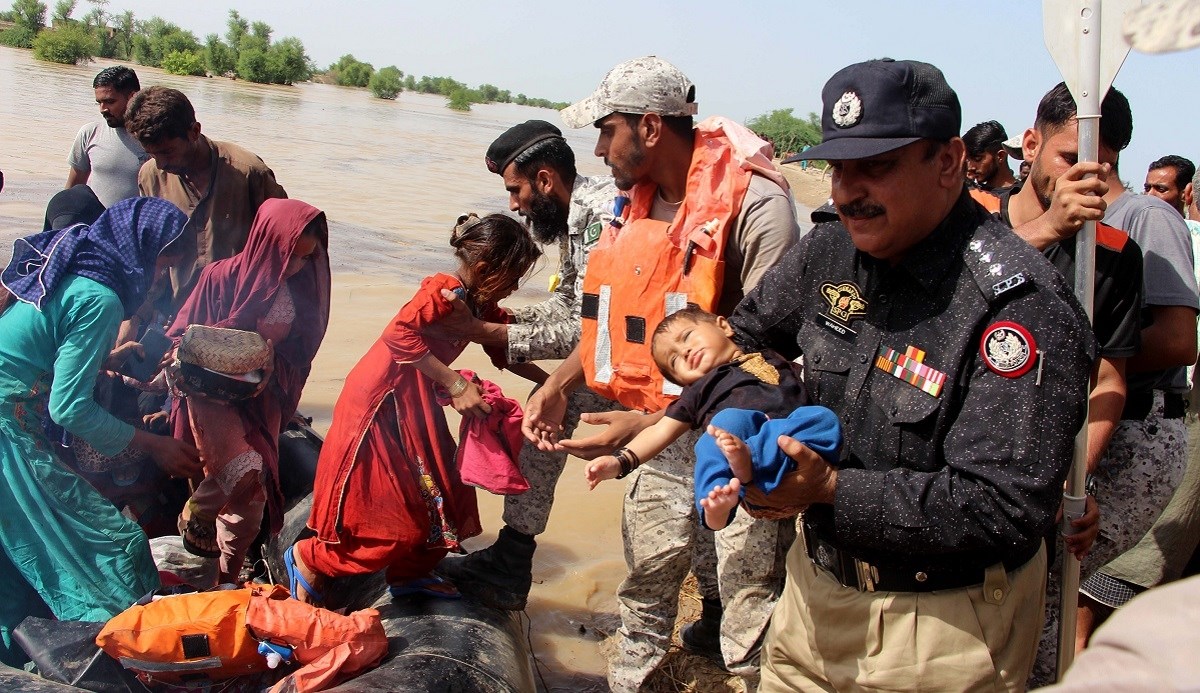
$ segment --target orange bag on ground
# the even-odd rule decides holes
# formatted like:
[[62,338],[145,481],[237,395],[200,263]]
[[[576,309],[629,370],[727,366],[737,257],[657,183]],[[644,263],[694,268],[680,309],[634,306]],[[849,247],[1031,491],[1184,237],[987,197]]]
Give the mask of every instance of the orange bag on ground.
[[152,601],[145,600],[109,620],[95,641],[110,656],[151,682],[179,683],[200,678],[219,680],[268,670],[266,658],[258,652],[259,643],[265,641],[293,648],[292,660],[303,666],[279,682],[272,691],[318,691],[375,666],[387,652],[388,642],[377,610],[367,609],[345,616],[290,599],[287,589],[276,585],[259,585],[243,588],[154,597]]
[[266,659],[257,653],[258,643],[246,627],[246,613],[252,594],[263,588],[242,588],[153,597],[152,601],[144,600],[110,619],[97,637],[96,644],[125,667],[153,681],[176,683],[198,678],[223,679],[268,670]]

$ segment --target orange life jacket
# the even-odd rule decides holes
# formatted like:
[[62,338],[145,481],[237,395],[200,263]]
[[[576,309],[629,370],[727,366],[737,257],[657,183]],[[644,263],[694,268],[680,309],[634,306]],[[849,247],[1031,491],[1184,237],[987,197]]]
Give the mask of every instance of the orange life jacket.
[[144,681],[177,684],[200,677],[215,681],[268,670],[268,660],[258,651],[259,642],[270,642],[293,649],[292,658],[301,665],[271,690],[320,690],[377,664],[387,652],[388,642],[378,611],[368,608],[345,616],[290,599],[287,590],[279,586],[256,585],[240,589],[216,590],[146,599],[110,619],[96,638],[96,644],[126,668],[137,672]]
[[723,123],[712,129],[702,123],[696,130],[694,151],[688,173],[685,199],[674,219],[668,223],[648,218],[658,188],[651,183],[634,186],[626,222],[609,225],[590,254],[584,281],[580,354],[587,382],[593,390],[632,409],[650,412],[661,410],[681,393],[681,388],[663,378],[650,354],[651,335],[663,317],[691,303],[711,312],[716,308],[723,285],[725,243],[743,203],[752,174],[748,167],[738,162]]

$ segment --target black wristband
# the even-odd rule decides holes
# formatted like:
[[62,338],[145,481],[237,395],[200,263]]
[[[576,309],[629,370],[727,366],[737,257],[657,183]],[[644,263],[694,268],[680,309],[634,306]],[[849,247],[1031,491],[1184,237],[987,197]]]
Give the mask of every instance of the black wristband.
[[621,473],[615,478],[622,479],[639,466],[641,462],[639,457],[633,452],[627,448],[624,447],[614,450],[612,454],[620,462],[621,468]]

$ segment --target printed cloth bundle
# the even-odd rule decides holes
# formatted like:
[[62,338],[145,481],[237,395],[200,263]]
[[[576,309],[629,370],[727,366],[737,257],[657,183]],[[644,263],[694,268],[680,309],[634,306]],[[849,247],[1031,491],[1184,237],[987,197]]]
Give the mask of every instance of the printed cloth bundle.
[[258,332],[213,327],[194,324],[188,326],[181,338],[177,353],[179,372],[185,390],[202,394],[219,400],[230,401],[245,399],[253,395],[262,381],[264,369],[272,357],[272,348]]

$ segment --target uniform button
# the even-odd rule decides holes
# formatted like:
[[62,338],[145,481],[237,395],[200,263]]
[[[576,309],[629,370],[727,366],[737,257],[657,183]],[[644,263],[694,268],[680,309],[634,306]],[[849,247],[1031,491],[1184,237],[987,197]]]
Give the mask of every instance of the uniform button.
[[821,361],[821,355],[819,354],[815,354],[812,358],[814,364],[822,362]]
[[868,359],[867,355],[862,353],[859,357],[860,363],[864,363],[863,364],[867,363]]
[[992,595],[994,599],[998,601],[1002,599],[1004,595],[1003,589],[998,588],[994,589]]
[[898,414],[899,408],[893,405],[890,409],[890,413],[892,416],[896,416]]
[[927,581],[928,577],[926,573],[922,571],[918,571],[914,576],[917,581],[922,583]]

